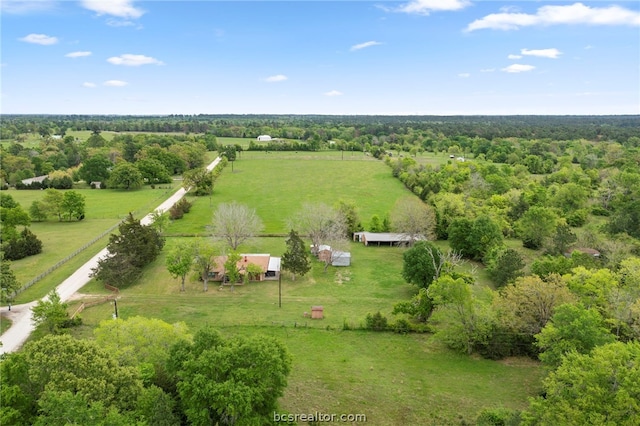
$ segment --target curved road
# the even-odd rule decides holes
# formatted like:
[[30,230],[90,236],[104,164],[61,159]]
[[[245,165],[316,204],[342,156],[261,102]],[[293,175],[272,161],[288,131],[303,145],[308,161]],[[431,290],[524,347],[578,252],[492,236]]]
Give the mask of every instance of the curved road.
[[[29,303],[12,306],[8,316],[12,323],[11,327],[4,333],[0,337],[1,346],[0,347],[0,354],[8,352],[13,352],[20,348],[30,334],[35,328],[31,316],[31,308],[36,305],[39,301],[34,301]],[[108,250],[104,248],[59,285],[55,288],[62,301],[67,301],[70,297],[91,280],[90,276],[92,269],[96,267],[99,260],[107,255]],[[170,208],[186,194],[187,190],[181,188],[153,211],[158,212],[164,212]],[[148,225],[152,222],[152,218],[151,213],[141,219],[141,224]],[[207,166],[207,170],[211,170],[220,162],[220,156]],[[45,296],[42,300],[46,300]]]

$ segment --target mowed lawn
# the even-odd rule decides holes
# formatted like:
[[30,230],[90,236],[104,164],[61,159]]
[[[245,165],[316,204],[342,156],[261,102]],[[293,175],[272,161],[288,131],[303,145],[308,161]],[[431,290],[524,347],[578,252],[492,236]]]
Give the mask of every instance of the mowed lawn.
[[380,161],[359,153],[345,152],[342,161],[342,153],[337,151],[303,152],[246,152],[232,165],[228,165],[215,184],[213,196],[206,199],[207,218],[198,216],[204,212],[197,213],[198,219],[185,218],[170,228],[168,233],[205,233],[217,204],[235,201],[253,207],[265,226],[264,233],[288,233],[287,220],[302,209],[303,203],[323,203],[333,206],[340,200],[353,203],[356,207],[362,223],[366,226],[375,213],[381,218],[390,213],[398,199],[412,194],[391,174],[391,169]]
[[[47,270],[61,260],[67,257],[122,220],[131,211],[136,218],[141,218],[156,207],[178,188],[179,184],[164,185],[162,189],[151,189],[147,187],[136,191],[104,190],[77,190],[85,196],[86,212],[84,221],[60,222],[54,218],[41,222],[33,222],[30,227],[31,231],[43,242],[43,250],[41,254],[12,262],[12,269],[20,283],[25,283]],[[10,195],[27,211],[33,201],[40,200],[45,196],[44,191],[16,190],[9,190],[5,192]],[[106,239],[102,241],[102,246],[106,244]]]

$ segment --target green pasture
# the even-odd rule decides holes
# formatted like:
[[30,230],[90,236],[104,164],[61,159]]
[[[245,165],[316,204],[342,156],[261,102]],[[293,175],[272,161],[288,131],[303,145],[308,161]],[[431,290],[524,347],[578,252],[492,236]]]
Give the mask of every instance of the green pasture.
[[[53,218],[43,222],[33,222],[30,228],[43,243],[43,252],[36,256],[32,256],[12,262],[12,268],[19,282],[26,283],[99,236],[108,229],[117,224],[131,211],[135,217],[141,218],[155,208],[177,189],[178,184],[174,184],[152,189],[148,187],[135,191],[105,190],[78,190],[86,199],[86,216],[83,221],[61,222]],[[19,190],[7,190],[9,194],[27,210],[33,201],[44,198],[44,191]],[[52,277],[35,285],[28,293],[19,295],[18,300],[25,301],[28,294],[45,295],[47,290],[60,283],[67,276],[62,276],[57,283],[49,282]],[[105,238],[89,248],[96,253],[109,240]]]
[[[314,259],[311,273],[294,280],[284,272],[282,282],[282,308],[278,307],[278,281],[255,282],[231,288],[210,282],[208,293],[202,292],[202,284],[194,277],[188,277],[186,292],[181,293],[179,279],[171,278],[164,265],[164,253],[179,242],[190,238],[168,238],[166,250],[146,271],[140,282],[121,291],[117,302],[120,318],[127,318],[137,315],[159,318],[171,323],[184,320],[193,331],[208,324],[227,334],[263,334],[275,336],[287,345],[293,356],[293,368],[281,407],[288,412],[364,413],[369,423],[380,425],[415,424],[456,424],[473,421],[479,409],[489,406],[501,406],[514,409],[525,408],[528,397],[538,392],[542,371],[536,363],[522,359],[496,362],[455,354],[442,347],[427,334],[402,335],[342,329],[345,323],[354,328],[360,328],[367,314],[380,311],[391,321],[396,320],[391,313],[394,303],[408,299],[416,290],[400,278],[403,248],[393,247],[369,247],[356,243],[351,243],[352,267],[331,267],[325,272],[322,264]],[[82,312],[83,326],[73,331],[79,337],[91,338],[93,330],[101,321],[110,319],[114,311],[113,302],[107,302]],[[284,238],[257,238],[241,247],[242,252],[281,254],[284,249]],[[324,306],[325,319],[313,321],[303,315],[316,305]],[[109,293],[96,282],[91,282],[81,292],[102,295]]]
[[264,233],[288,233],[287,220],[300,210],[304,203],[323,203],[334,206],[340,199],[355,204],[362,223],[366,227],[372,215],[376,214],[382,217],[392,210],[397,200],[411,194],[398,180],[394,179],[389,168],[381,162],[357,153],[352,157],[346,152],[343,160],[340,152],[332,151],[315,152],[274,152],[268,154],[264,152],[242,152],[242,158],[227,166],[215,184],[213,196],[197,199],[193,215],[185,218],[184,222],[178,222],[167,231],[171,233],[204,233],[211,221],[212,213],[218,203],[239,202],[254,208],[265,225]]

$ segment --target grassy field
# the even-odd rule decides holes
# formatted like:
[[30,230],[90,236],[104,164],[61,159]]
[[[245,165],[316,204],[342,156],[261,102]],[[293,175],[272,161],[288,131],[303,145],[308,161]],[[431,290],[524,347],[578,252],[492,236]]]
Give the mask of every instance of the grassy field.
[[[282,282],[282,307],[278,308],[278,281],[268,281],[236,286],[234,290],[211,283],[206,294],[196,277],[188,277],[186,291],[180,293],[180,282],[168,274],[164,265],[166,251],[190,237],[168,237],[165,250],[147,269],[139,282],[121,291],[117,308],[122,319],[138,315],[159,318],[171,323],[184,320],[192,330],[211,324],[226,334],[263,334],[276,336],[286,344],[293,356],[293,368],[285,395],[280,401],[282,409],[292,413],[364,413],[370,425],[432,425],[473,423],[478,411],[485,407],[525,408],[528,397],[538,393],[543,372],[536,362],[525,359],[514,359],[498,362],[455,354],[444,348],[428,334],[400,335],[359,330],[367,314],[379,311],[393,322],[392,308],[395,303],[410,298],[416,290],[401,279],[403,249],[395,247],[370,247],[351,242],[352,266],[344,268],[331,267],[325,272],[321,262],[314,261],[312,271],[294,281],[284,272]],[[353,161],[341,160],[340,152],[300,153],[245,153],[233,168],[227,167],[217,182],[212,198],[192,198],[193,208],[182,220],[172,223],[167,231],[169,235],[205,233],[216,204],[233,200],[255,207],[265,223],[267,232],[285,233],[284,221],[306,201],[321,201],[333,205],[339,198],[354,201],[364,222],[373,214],[384,215],[398,199],[409,194],[383,164],[362,156]],[[115,309],[111,301],[88,309],[81,314],[84,324],[72,332],[79,337],[91,338],[95,327],[102,321],[110,319]],[[281,255],[285,249],[284,237],[261,237],[246,243],[239,248],[239,252]],[[83,294],[104,295],[109,293],[93,280],[81,290]],[[311,320],[303,315],[316,305],[324,306],[325,319]],[[488,282],[483,270],[477,269],[479,286]],[[469,262],[463,268],[470,272],[476,265]],[[344,323],[354,330],[343,330]]]
[[398,180],[394,179],[389,168],[382,163],[358,153],[351,158],[346,152],[344,161],[338,151],[322,151],[313,153],[275,152],[243,152],[242,158],[234,162],[233,171],[229,165],[216,182],[210,208],[206,205],[208,212],[199,211],[192,214],[208,216],[206,221],[188,219],[171,228],[168,232],[191,233],[204,233],[211,219],[211,213],[218,203],[237,201],[253,207],[265,225],[264,233],[284,233],[288,231],[286,224],[288,218],[300,210],[305,202],[314,203],[319,201],[333,206],[339,199],[356,204],[362,222],[366,226],[372,215],[376,214],[381,217],[390,212],[398,198],[411,195]]
[[[416,291],[400,278],[402,249],[393,247],[368,247],[354,243],[350,247],[353,258],[353,266],[346,268],[330,267],[326,274],[317,260],[308,276],[293,280],[285,273],[282,282],[282,307],[278,308],[278,281],[269,281],[219,289],[216,284],[210,284],[209,293],[202,292],[202,284],[193,278],[189,279],[185,294],[179,291],[179,280],[171,277],[164,268],[164,253],[148,268],[140,282],[121,291],[118,306],[120,317],[127,318],[137,315],[160,318],[168,322],[185,321],[193,331],[205,325],[212,325],[226,334],[259,334],[276,336],[286,344],[293,356],[293,368],[285,395],[280,402],[282,409],[290,412],[359,413],[366,414],[368,423],[378,425],[416,424],[435,425],[472,422],[480,409],[487,406],[523,409],[528,397],[538,392],[542,371],[536,363],[525,359],[514,359],[496,362],[451,353],[427,334],[401,336],[393,333],[378,333],[359,330],[343,330],[344,322],[356,328],[361,326],[367,313],[381,312],[393,321],[391,311],[394,303],[408,298]],[[91,338],[93,327],[110,318],[114,310],[113,304],[109,302],[85,310],[82,314],[84,325],[73,331],[79,337]],[[284,248],[283,238],[260,238],[240,248],[245,252],[281,253]],[[323,305],[325,316],[324,320],[311,320],[303,316],[313,305]],[[108,294],[96,281],[83,288],[83,293]],[[186,238],[168,238],[167,249]]]
[[[31,229],[43,243],[43,252],[36,256],[32,256],[12,262],[12,268],[19,282],[24,283],[44,272],[57,263],[99,236],[111,227],[118,224],[130,211],[140,218],[156,207],[178,188],[178,183],[155,189],[147,187],[136,191],[102,190],[82,190],[78,191],[86,197],[86,217],[83,221],[59,222],[55,219],[32,223]],[[67,276],[52,275],[37,284],[27,293],[20,295],[15,302],[29,301],[28,297],[43,295]],[[45,191],[9,190],[5,193],[9,194],[27,210],[34,200],[42,200]],[[87,260],[105,246],[108,240],[106,236],[89,248]]]

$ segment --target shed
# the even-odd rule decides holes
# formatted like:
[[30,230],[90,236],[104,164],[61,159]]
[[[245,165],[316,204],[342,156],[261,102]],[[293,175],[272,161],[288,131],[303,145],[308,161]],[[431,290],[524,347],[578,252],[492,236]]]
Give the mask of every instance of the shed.
[[259,135],[257,138],[258,141],[271,141],[272,139],[273,138],[269,135]]
[[337,250],[332,252],[332,256],[331,263],[332,266],[350,266],[351,260],[351,254],[350,252],[338,251]]
[[[411,236],[407,234],[397,233],[383,233],[361,232],[356,232],[354,235],[354,241],[363,243],[367,246],[371,244],[379,245],[390,245],[390,246],[410,243],[412,240]],[[424,236],[417,236],[414,240],[425,240]]]
[[311,318],[314,319],[323,319],[323,306],[312,306],[311,311],[312,311]]
[[93,181],[91,182],[90,183],[90,187],[94,189],[101,189],[102,183],[101,181]]

